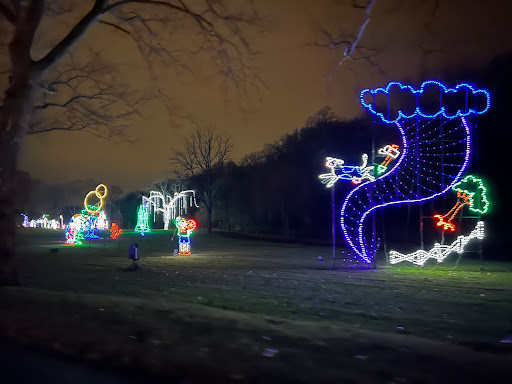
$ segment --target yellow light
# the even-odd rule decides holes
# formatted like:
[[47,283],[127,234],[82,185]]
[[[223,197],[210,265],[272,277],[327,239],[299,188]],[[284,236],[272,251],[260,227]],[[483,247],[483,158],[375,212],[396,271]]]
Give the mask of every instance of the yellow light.
[[[94,194],[100,200],[99,203],[94,204],[94,206],[98,206],[97,211],[101,210],[103,206],[104,202],[104,199],[108,193],[108,191],[107,186],[103,184],[99,184],[94,191],[89,191],[86,196],[84,200],[84,205],[85,209],[89,211],[88,206],[88,198],[92,195]],[[103,192],[102,194],[101,188],[103,188]]]

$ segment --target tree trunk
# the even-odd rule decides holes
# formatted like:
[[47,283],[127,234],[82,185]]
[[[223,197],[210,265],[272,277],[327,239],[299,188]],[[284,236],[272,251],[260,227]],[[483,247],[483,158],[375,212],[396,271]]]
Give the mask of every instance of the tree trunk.
[[209,206],[207,207],[208,221],[207,225],[208,231],[208,233],[211,233],[212,231],[212,223],[211,225],[212,219],[211,221],[212,215],[212,210],[211,206]]
[[9,79],[9,87],[5,93],[3,105],[0,109],[0,286],[19,285],[15,261],[16,251],[16,231],[17,197],[19,192],[17,164],[22,142],[28,128],[33,108],[33,85],[38,84],[40,77],[40,72],[35,69],[30,53],[34,34],[39,23],[43,7],[43,0],[34,0],[21,3],[16,16],[15,31],[9,46],[9,52],[11,63],[11,75]]
[[7,94],[3,109],[0,115],[0,251],[0,286],[19,285],[16,268],[16,219],[18,212],[18,201],[17,197],[19,193],[17,163],[22,141],[32,108],[31,103],[31,87],[27,85],[18,89],[10,88]]

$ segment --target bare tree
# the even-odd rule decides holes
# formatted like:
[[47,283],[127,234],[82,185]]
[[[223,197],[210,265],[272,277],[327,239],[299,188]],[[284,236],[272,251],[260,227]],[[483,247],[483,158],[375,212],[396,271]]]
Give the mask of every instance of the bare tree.
[[[74,66],[68,55],[80,48],[77,44],[93,25],[99,24],[117,34],[133,38],[142,56],[154,71],[159,63],[173,63],[186,69],[187,57],[199,55],[209,57],[218,67],[223,80],[243,94],[259,79],[251,76],[248,58],[252,53],[244,36],[244,30],[258,19],[250,3],[240,6],[237,2],[202,0],[94,0],[90,9],[77,18],[74,9],[84,7],[62,7],[67,1],[33,0],[0,0],[1,35],[0,40],[0,85],[7,87],[0,105],[0,250],[0,286],[18,284],[15,263],[15,219],[17,211],[15,201],[17,185],[22,179],[18,170],[18,158],[25,134],[58,130],[81,130],[104,137],[117,137],[122,131],[123,126],[113,122],[132,113],[137,96],[124,89],[114,89],[102,83],[108,76],[95,66],[82,68]],[[59,41],[53,41],[53,25],[44,21],[70,12],[69,19],[78,19],[76,23]],[[49,108],[66,110],[57,121],[49,123],[44,114]],[[194,36],[189,39],[173,38],[177,30],[186,30]],[[94,83],[82,83],[91,79],[94,73]],[[44,115],[34,116],[35,109]],[[98,105],[102,113],[96,113]],[[88,93],[81,93],[86,87]]]
[[177,175],[181,178],[189,178],[192,184],[196,186],[198,190],[198,198],[205,206],[207,210],[208,220],[207,226],[210,233],[211,231],[212,208],[216,197],[215,190],[215,185],[221,174],[222,168],[227,160],[232,147],[231,138],[227,134],[219,133],[212,127],[204,129],[196,129],[194,133],[185,140],[185,151],[173,151],[171,158],[171,162],[176,168]]

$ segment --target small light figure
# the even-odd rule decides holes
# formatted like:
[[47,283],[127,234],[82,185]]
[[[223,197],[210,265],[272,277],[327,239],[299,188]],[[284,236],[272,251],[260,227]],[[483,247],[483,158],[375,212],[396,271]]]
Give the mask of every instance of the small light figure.
[[368,154],[362,154],[362,166],[350,166],[344,165],[344,160],[330,157],[326,158],[325,166],[331,170],[330,173],[318,175],[322,183],[331,188],[338,180],[349,180],[354,184],[359,184],[364,180],[374,181],[376,179],[372,174],[375,166],[368,166]]
[[134,232],[140,232],[143,237],[145,233],[146,232],[151,232],[151,230],[149,224],[149,208],[147,204],[140,204],[137,213],[137,223]]
[[186,221],[183,217],[178,217],[173,221],[177,229],[178,237],[179,249],[178,256],[186,256],[191,255],[190,244],[190,237],[193,232],[197,227],[197,222],[193,219]]
[[115,240],[120,236],[123,232],[116,223],[112,223],[111,232],[111,233],[110,237]]
[[24,218],[22,226],[26,228],[30,227],[29,226],[29,223],[28,216],[25,214],[21,214]]
[[456,204],[443,216],[438,214],[433,217],[438,219],[437,226],[442,226],[442,229],[445,230],[455,231],[455,225],[451,222],[460,210],[466,205],[470,205],[469,198],[467,194],[463,192],[457,191],[457,196],[458,200]]
[[378,149],[378,154],[385,156],[386,156],[382,163],[377,167],[377,174],[381,174],[385,172],[388,166],[391,161],[397,159],[400,154],[400,151],[398,150],[399,146],[395,144],[390,144],[392,145],[387,145],[382,148]]
[[460,210],[467,205],[471,211],[480,215],[487,213],[490,204],[487,198],[487,190],[482,180],[472,175],[468,175],[452,187],[452,190],[457,192],[457,203],[444,215],[434,215],[438,220],[437,226],[442,226],[443,230],[455,231],[455,225],[451,222]]

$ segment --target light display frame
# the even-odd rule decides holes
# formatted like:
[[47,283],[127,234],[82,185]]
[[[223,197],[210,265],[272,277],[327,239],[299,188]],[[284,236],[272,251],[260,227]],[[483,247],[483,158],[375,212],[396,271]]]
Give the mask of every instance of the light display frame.
[[[376,235],[372,232],[369,237],[365,232],[365,219],[378,208],[401,204],[422,203],[440,196],[452,189],[462,178],[467,169],[471,155],[471,130],[466,117],[471,114],[478,115],[486,112],[490,106],[490,94],[485,90],[477,89],[466,83],[459,84],[452,89],[437,81],[431,80],[423,83],[418,90],[398,82],[391,82],[385,88],[367,89],[361,92],[361,104],[385,124],[395,124],[401,137],[400,153],[391,160],[397,160],[387,169],[377,168],[377,178],[366,180],[350,191],[343,202],[340,214],[340,223],[343,234],[354,256],[369,265],[374,260],[376,249],[375,241]],[[416,107],[411,113],[405,113],[399,108],[395,119],[389,117],[389,105],[387,119],[384,112],[378,112],[374,106],[376,96],[382,93],[387,95],[389,104],[389,96],[393,89],[408,92],[415,97]],[[430,113],[424,112],[418,102],[418,96],[424,93],[426,88],[431,85],[439,87],[441,97],[438,111]],[[442,98],[444,94],[454,94],[458,92],[466,92],[466,101],[465,108],[458,108],[454,114],[448,113]],[[426,145],[447,137],[454,143],[450,143],[450,153],[443,152],[447,145]],[[485,96],[485,107],[477,109],[477,97]],[[328,179],[327,175],[321,175],[322,182],[327,183],[331,186],[338,180]],[[445,167],[443,162],[435,161],[438,156],[450,158],[450,162]],[[470,92],[474,98],[473,104],[469,107],[468,98]],[[368,94],[372,96],[372,102],[364,101]],[[417,191],[413,191],[412,185],[416,182]]]

